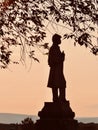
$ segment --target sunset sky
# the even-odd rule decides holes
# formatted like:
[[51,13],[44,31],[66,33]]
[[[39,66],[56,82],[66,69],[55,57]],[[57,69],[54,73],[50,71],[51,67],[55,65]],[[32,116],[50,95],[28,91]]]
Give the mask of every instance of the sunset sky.
[[[51,89],[47,88],[47,84],[49,73],[49,67],[47,61],[48,57],[47,56],[42,54],[40,50],[36,48],[37,52],[36,55],[40,61],[40,63],[33,61],[27,57],[24,66],[20,61],[20,65],[14,65],[10,64],[8,69],[0,69],[0,113],[11,113],[26,114],[37,115],[39,110],[40,111],[43,107],[45,102],[51,102],[52,100],[52,96]],[[62,40],[61,49],[61,50],[65,52],[64,73],[67,83],[67,100],[71,101],[70,102],[71,109],[76,113],[76,117],[98,117],[98,56],[93,55],[90,51],[89,48],[85,48],[84,46],[76,45],[76,47],[73,45],[72,40]],[[59,31],[55,30],[47,30],[48,32],[46,42],[50,42],[50,46],[52,44],[51,39],[53,34],[57,32],[62,35],[65,32],[60,29]],[[14,57],[18,57],[20,53],[20,52],[19,48],[14,55]]]
[[[19,65],[10,65],[8,69],[3,70],[2,68],[0,71],[0,101],[0,113],[15,113],[28,114],[37,115],[38,111],[39,111],[43,108],[44,102],[48,102],[52,101],[52,98],[51,89],[46,87],[49,73],[49,67],[47,63],[47,56],[43,55],[42,54],[41,52],[37,51],[37,57],[39,58],[40,62],[40,63],[35,62],[33,61],[31,66],[31,60],[27,58],[25,67],[21,62]],[[73,41],[70,40],[62,40],[61,50],[64,50],[66,56],[64,64],[64,73],[67,83],[67,99],[68,101],[69,99],[72,110],[76,113],[76,117],[87,116],[98,116],[98,64],[98,56],[94,56],[90,51],[90,50],[85,48],[84,46],[82,47],[78,45],[75,48],[74,46],[71,42]],[[48,40],[51,45],[51,39],[52,35],[50,33],[48,36]]]

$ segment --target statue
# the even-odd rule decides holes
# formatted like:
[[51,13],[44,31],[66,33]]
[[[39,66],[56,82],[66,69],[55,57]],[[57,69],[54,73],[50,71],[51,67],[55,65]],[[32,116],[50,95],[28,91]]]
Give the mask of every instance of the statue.
[[52,88],[53,100],[53,102],[59,102],[57,101],[64,102],[66,101],[65,95],[66,97],[65,93],[66,95],[65,91],[66,85],[66,81],[63,74],[63,64],[65,57],[65,56],[64,52],[61,52],[60,49],[59,45],[61,44],[61,36],[57,34],[54,34],[52,38],[53,45],[51,47],[49,51],[48,62],[48,63],[50,67],[50,71],[47,87],[48,87]]
[[38,119],[35,126],[36,128],[36,130],[77,130],[78,126],[78,124],[77,120],[74,120],[75,114],[72,110],[70,106],[69,100],[68,102],[66,99],[66,95],[65,91],[66,85],[66,81],[63,74],[63,64],[65,57],[65,56],[64,52],[61,52],[60,49],[59,44],[61,44],[61,36],[57,34],[54,34],[52,38],[53,44],[50,49],[49,52],[48,63],[50,67],[50,72],[47,87],[48,87],[52,88],[53,100],[53,102],[45,102],[44,106],[41,111],[38,112],[38,116],[40,117],[39,121]]

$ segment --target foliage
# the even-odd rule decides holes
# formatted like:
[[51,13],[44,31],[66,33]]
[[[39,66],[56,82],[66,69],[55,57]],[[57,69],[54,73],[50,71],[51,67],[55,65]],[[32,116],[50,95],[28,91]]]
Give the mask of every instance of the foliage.
[[[62,25],[64,29],[65,27],[64,34],[64,38],[69,38],[74,39],[75,44],[84,45],[90,48],[93,54],[97,55],[98,51],[98,47],[92,42],[94,38],[97,38],[98,24],[98,5],[97,0],[5,0],[4,2],[0,4],[0,42],[1,40],[0,47],[0,62],[1,67],[6,68],[7,66],[11,61],[11,54],[15,52],[9,50],[13,47],[21,46],[20,47],[23,53],[22,54],[29,53],[28,55],[35,60],[39,62],[39,61],[35,56],[35,47],[44,47],[45,49],[49,49],[48,44],[46,43],[42,43],[42,42],[47,35],[47,31],[46,30],[50,27],[48,26],[50,22],[55,24],[58,25]],[[28,47],[29,52],[25,52]],[[70,29],[68,30],[70,31],[66,31],[66,28]],[[22,55],[21,55],[21,59],[23,60]]]
[[28,117],[26,118],[22,121],[22,130],[34,130],[34,124],[31,118]]

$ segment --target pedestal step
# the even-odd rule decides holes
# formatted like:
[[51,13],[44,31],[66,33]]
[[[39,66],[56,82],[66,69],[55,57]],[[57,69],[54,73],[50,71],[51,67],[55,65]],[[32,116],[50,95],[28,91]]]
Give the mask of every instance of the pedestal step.
[[69,119],[45,119],[41,120],[38,120],[36,124],[36,130],[77,130],[78,125],[77,120]]
[[63,119],[67,118],[65,119],[69,118],[73,119],[75,115],[75,114],[70,107],[69,101],[65,101],[67,102],[46,102],[43,108],[38,114],[38,115],[41,119],[46,118],[46,119],[49,118],[65,118]]
[[78,123],[77,120],[74,120],[75,113],[72,110],[70,106],[69,101],[65,101],[67,102],[47,102],[45,103],[43,108],[38,114],[38,116],[41,118],[38,120],[37,121],[35,125],[36,127],[36,130],[77,130]]

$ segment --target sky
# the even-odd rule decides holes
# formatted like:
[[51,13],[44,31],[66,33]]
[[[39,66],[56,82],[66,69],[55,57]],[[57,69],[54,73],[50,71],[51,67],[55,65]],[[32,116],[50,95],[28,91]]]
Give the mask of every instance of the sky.
[[[20,61],[20,65],[10,65],[8,69],[0,69],[0,113],[13,113],[37,115],[39,111],[43,108],[45,102],[50,102],[52,101],[52,97],[51,88],[47,88],[47,84],[49,73],[49,67],[47,61],[48,57],[42,54],[41,52],[37,51],[37,57],[39,58],[40,62],[40,63],[33,61],[31,66],[31,59],[27,58],[24,66]],[[98,78],[98,56],[94,56],[90,51],[91,50],[87,49],[83,46],[82,47],[78,45],[76,47],[73,45],[71,40],[63,40],[61,46],[61,51],[65,50],[64,51],[66,56],[65,55],[64,69],[64,73],[67,83],[67,100],[71,101],[70,102],[70,105],[72,109],[75,113],[77,118],[78,117],[93,117],[98,116]],[[51,40],[52,34],[47,37],[51,45]],[[17,52],[16,55],[17,57]]]
[[[37,115],[39,111],[43,108],[45,102],[51,102],[52,100],[52,96],[51,89],[47,88],[47,84],[49,73],[49,67],[47,61],[48,57],[47,56],[42,54],[38,49],[37,52],[37,57],[39,58],[40,62],[41,63],[38,63],[34,61],[33,60],[31,65],[31,59],[27,58],[24,66],[20,61],[20,65],[10,65],[8,69],[0,69],[0,113],[13,113],[33,115]],[[98,64],[98,56],[93,55],[88,48],[86,49],[83,45],[82,47],[78,45],[75,47],[72,42],[71,40],[63,40],[61,46],[61,51],[65,52],[64,73],[67,83],[67,94],[66,98],[70,101],[70,105],[72,109],[75,113],[77,118],[78,117],[98,117]],[[51,46],[51,39],[52,35],[58,30],[51,31],[51,28],[47,36],[47,40],[50,44]],[[20,50],[13,55],[17,58]],[[60,29],[59,34],[61,31]]]

